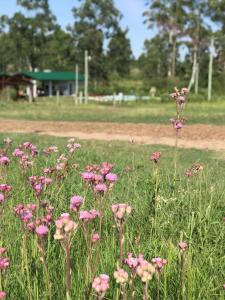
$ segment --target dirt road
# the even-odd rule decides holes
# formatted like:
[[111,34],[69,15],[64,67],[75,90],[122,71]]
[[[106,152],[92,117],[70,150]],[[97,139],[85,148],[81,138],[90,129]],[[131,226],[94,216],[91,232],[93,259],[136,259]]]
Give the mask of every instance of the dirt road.
[[[138,143],[151,144],[160,144],[174,146],[174,131],[171,125],[157,124],[152,124],[116,123],[88,122],[66,122],[44,121],[3,120],[0,120],[0,132],[34,133],[65,137],[76,137],[80,139],[90,139],[111,141],[115,140],[122,141],[130,141]],[[195,125],[186,125],[182,130],[180,134],[179,146],[186,148],[193,148],[215,150],[225,150],[225,126],[205,125],[197,124]]]

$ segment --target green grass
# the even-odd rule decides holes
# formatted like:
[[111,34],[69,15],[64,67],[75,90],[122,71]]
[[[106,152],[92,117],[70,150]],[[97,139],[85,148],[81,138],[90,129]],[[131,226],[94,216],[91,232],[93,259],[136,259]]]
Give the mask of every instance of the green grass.
[[[23,102],[0,102],[0,118],[11,119],[38,120],[72,121],[91,121],[114,122],[153,123],[163,123],[168,124],[170,118],[174,116],[174,102],[160,103],[153,102],[143,103],[144,102],[118,104],[115,106],[105,103],[90,103],[87,105],[74,105],[73,98],[62,98],[61,103],[57,106],[55,98],[40,99],[31,105]],[[187,124],[195,124],[199,123],[208,124],[225,124],[225,101],[220,101],[216,102],[210,102],[188,103],[184,113],[188,119]]]
[[[129,203],[133,208],[133,213],[129,218],[125,228],[124,252],[143,253],[147,259],[158,256],[168,259],[168,263],[163,272],[161,288],[161,299],[168,300],[180,299],[179,266],[179,255],[178,244],[180,240],[184,240],[188,243],[187,260],[185,272],[185,283],[187,299],[200,300],[224,299],[224,293],[223,289],[225,260],[224,251],[224,173],[225,161],[220,159],[221,155],[210,151],[190,150],[179,149],[178,179],[176,189],[172,190],[173,182],[173,148],[162,146],[147,146],[117,142],[110,143],[90,141],[82,141],[82,147],[74,156],[71,163],[76,164],[62,183],[54,182],[43,198],[50,202],[55,208],[54,216],[57,217],[63,212],[69,211],[69,198],[76,193],[86,197],[86,201],[83,209],[90,209],[96,205],[93,194],[84,187],[79,175],[87,164],[99,164],[104,161],[115,163],[115,172],[119,175],[119,180],[106,200],[106,208],[104,216],[101,240],[97,246],[94,256],[99,255],[99,264],[96,263],[96,274],[105,273],[110,275],[110,289],[107,293],[106,299],[117,299],[118,286],[113,278],[113,273],[116,269],[118,256],[117,233],[109,206],[114,203]],[[10,267],[4,275],[4,288],[8,293],[8,299],[48,299],[48,291],[42,265],[38,258],[38,253],[33,235],[29,235],[27,248],[22,247],[22,238],[23,234],[20,221],[13,215],[13,207],[19,203],[29,203],[36,202],[26,179],[26,196],[23,195],[22,180],[18,165],[18,159],[10,157],[12,162],[8,168],[6,181],[13,186],[13,190],[5,205],[4,212],[1,218],[1,227],[0,242],[9,249],[7,254],[10,258]],[[65,299],[65,255],[58,242],[53,239],[54,229],[53,223],[47,245],[47,261],[52,287],[53,299],[58,300]],[[87,256],[86,242],[80,227],[71,240],[72,262],[72,299],[80,300],[84,299],[83,293],[85,288],[85,275]],[[40,149],[53,144],[59,146],[59,153],[48,158],[40,154],[36,159],[33,167],[26,176],[35,175],[41,175],[44,166],[54,166],[58,155],[65,152],[66,139],[33,135],[18,135],[10,134],[14,141],[13,148],[22,142],[30,140]],[[162,151],[159,169],[159,181],[157,218],[154,223],[155,175],[155,166],[149,159],[150,154],[155,150]],[[200,162],[204,167],[202,173],[189,180],[184,176],[184,170],[196,162]],[[156,299],[156,282],[155,277],[149,284],[150,299]],[[136,299],[142,299],[142,287],[140,279],[136,279]],[[127,173],[123,169],[130,165],[131,171]],[[26,253],[21,253],[22,249],[27,249],[27,263]],[[0,141],[7,135],[0,134]],[[95,231],[98,231],[98,221],[95,225]],[[96,299],[92,294],[91,299]]]

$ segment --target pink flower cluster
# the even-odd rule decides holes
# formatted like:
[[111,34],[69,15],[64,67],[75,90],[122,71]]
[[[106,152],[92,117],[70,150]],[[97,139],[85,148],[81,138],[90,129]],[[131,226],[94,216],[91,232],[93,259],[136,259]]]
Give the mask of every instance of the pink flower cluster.
[[185,251],[186,253],[186,251],[188,247],[187,243],[183,241],[182,240],[179,244],[180,253],[183,254]]
[[25,229],[29,232],[36,232],[36,234],[42,237],[46,237],[45,236],[48,232],[44,233],[44,229],[46,231],[50,225],[52,221],[54,208],[47,203],[41,206],[44,210],[44,216],[35,218],[35,214],[37,210],[37,205],[35,204],[29,204],[25,205],[21,204],[17,205],[14,209],[15,214],[19,217],[23,224]]
[[5,202],[6,199],[8,194],[12,189],[12,187],[10,185],[6,184],[0,184],[0,193],[1,191],[0,196],[0,204],[4,202]]
[[167,260],[165,259],[159,258],[161,257],[155,257],[157,258],[153,258],[151,261],[155,267],[157,272],[160,273],[161,273],[162,270],[167,263]]
[[52,146],[50,146],[44,149],[43,152],[46,156],[50,155],[52,153],[57,153],[58,151],[58,147],[54,145]]
[[96,192],[103,194],[108,190],[111,190],[113,186],[118,179],[117,175],[113,173],[111,173],[112,168],[113,169],[114,165],[106,162],[103,162],[101,166],[93,165],[94,166],[88,165],[85,169],[86,171],[81,174],[81,177],[88,185],[90,187]]
[[114,218],[117,220],[121,220],[126,218],[132,211],[132,210],[131,206],[130,206],[126,204],[120,203],[122,204],[113,204],[111,207],[111,209],[114,214]]
[[176,118],[171,118],[170,121],[172,124],[174,128],[174,129],[178,130],[182,129],[183,125],[185,122],[185,118],[175,119]]
[[124,261],[124,262],[128,267],[134,271],[135,271],[137,267],[140,263],[144,261],[144,256],[141,254],[140,253],[138,257],[134,257],[132,253],[128,253],[127,257]]
[[101,274],[93,280],[92,287],[98,294],[101,298],[99,299],[103,299],[103,298],[106,292],[109,288],[109,276],[105,274]]
[[55,222],[56,227],[56,231],[54,235],[54,239],[59,240],[64,240],[69,238],[71,234],[71,233],[75,231],[77,227],[77,224],[71,219],[69,214],[67,213],[63,213]]
[[198,174],[203,170],[203,166],[199,163],[195,163],[191,168],[186,170],[185,172],[185,176],[189,178],[193,176],[194,175]]
[[5,299],[6,295],[7,295],[6,292],[2,291],[0,291],[0,299]]
[[37,198],[39,198],[45,187],[46,187],[52,183],[52,179],[47,177],[41,176],[33,176],[29,177],[30,184],[34,191]]
[[70,154],[73,154],[77,149],[81,148],[81,145],[77,143],[75,143],[75,139],[73,138],[72,138],[68,140],[67,148]]
[[9,260],[8,258],[3,256],[5,254],[6,250],[6,248],[2,247],[0,249],[0,270],[4,270],[4,272],[7,268],[8,270],[9,264]]
[[5,155],[1,155],[0,158],[0,164],[6,166],[8,166],[10,162],[10,159]]
[[129,275],[128,274],[124,269],[120,268],[118,268],[117,271],[114,272],[114,278],[115,278],[117,283],[122,284],[126,283],[127,282],[128,282]]
[[[0,272],[4,272],[8,269],[10,262],[9,264],[9,260],[8,258],[3,256],[5,254],[6,250],[6,248],[2,248],[4,247],[0,248]],[[0,299],[4,299],[6,296],[6,292],[4,291],[0,291]]]
[[145,260],[144,260],[140,262],[136,269],[136,272],[139,277],[140,277],[142,282],[147,282],[152,279],[154,272],[155,274],[156,269],[154,265],[152,263]]
[[30,142],[25,142],[24,144],[23,142],[23,147],[28,150],[33,157],[37,155],[38,153],[37,147]]
[[90,222],[88,221],[93,220],[97,218],[98,217],[100,217],[100,213],[95,209],[91,209],[90,211],[81,211],[79,215],[79,219],[83,221],[85,223]]
[[176,88],[174,88],[174,92],[171,95],[171,96],[176,102],[179,106],[181,106],[185,103],[187,94],[188,94],[189,90],[187,88],[183,88],[180,90],[179,90]]
[[80,207],[83,203],[84,201],[83,197],[82,197],[78,195],[73,195],[75,196],[71,197],[70,202],[70,209],[74,212],[78,212],[80,208]]
[[150,160],[157,164],[158,163],[161,156],[161,152],[160,152],[156,151],[158,152],[153,152],[151,156],[150,155]]
[[[30,158],[29,155],[32,157],[36,156],[38,153],[37,147],[33,145],[33,144],[29,142],[25,142],[23,145],[19,145],[19,147],[14,150],[12,155],[15,157],[16,157],[20,158],[20,162],[19,162],[22,169],[25,170],[32,166],[33,164],[33,163]],[[23,149],[27,151],[27,154],[22,150]]]

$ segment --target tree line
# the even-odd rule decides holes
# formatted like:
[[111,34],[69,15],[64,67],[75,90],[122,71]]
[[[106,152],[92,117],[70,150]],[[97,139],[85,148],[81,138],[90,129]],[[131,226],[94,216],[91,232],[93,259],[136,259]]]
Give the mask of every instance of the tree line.
[[[11,17],[3,15],[0,18],[0,71],[11,72],[40,69],[63,70],[74,70],[76,62],[83,72],[84,56],[84,51],[88,50],[92,59],[90,63],[90,77],[94,83],[107,82],[113,77],[117,78],[128,78],[132,76],[136,79],[142,80],[147,88],[151,85],[162,88],[179,80],[186,83],[198,93],[199,88],[207,88],[209,73],[213,71],[213,85],[218,90],[224,91],[225,65],[225,0],[144,0],[146,9],[143,13],[143,21],[150,30],[157,28],[157,34],[152,38],[145,41],[143,47],[143,52],[137,60],[133,56],[130,41],[127,35],[129,29],[122,29],[120,23],[122,15],[115,5],[114,0],[80,0],[78,5],[72,9],[74,20],[73,24],[69,24],[65,30],[57,22],[56,18],[50,8],[48,0],[17,0],[17,4],[24,8],[23,12],[17,12]],[[135,76],[129,71],[138,70]]]

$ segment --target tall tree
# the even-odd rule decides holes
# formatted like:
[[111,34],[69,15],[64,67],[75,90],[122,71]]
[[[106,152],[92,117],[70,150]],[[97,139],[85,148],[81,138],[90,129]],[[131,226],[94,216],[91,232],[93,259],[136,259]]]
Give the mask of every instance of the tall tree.
[[143,76],[145,80],[158,87],[162,87],[163,81],[162,79],[166,77],[168,73],[169,63],[169,50],[170,52],[168,40],[164,35],[158,35],[150,40],[146,40],[144,44],[144,52],[139,58],[139,67],[143,72]]
[[191,1],[186,3],[186,8],[188,16],[187,21],[185,28],[185,35],[189,37],[187,44],[192,55],[192,73],[191,78],[189,84],[189,90],[192,86],[195,82],[195,92],[197,95],[198,91],[199,65],[200,56],[202,56],[203,51],[207,46],[209,42],[210,29],[207,25],[205,21],[206,17],[207,6],[207,2],[204,0],[197,0]]
[[177,44],[177,38],[182,35],[185,22],[186,18],[186,12],[184,8],[184,1],[180,0],[147,0],[146,3],[149,7],[144,13],[145,19],[145,23],[147,23],[150,29],[156,26],[159,28],[160,32],[164,34],[168,33],[169,42],[170,48],[170,67],[168,71],[168,76],[175,77],[176,73]]
[[115,8],[113,0],[80,0],[81,4],[79,7],[75,7],[73,10],[75,21],[74,26],[69,28],[72,32],[74,37],[75,45],[78,52],[78,61],[81,66],[83,66],[83,59],[84,51],[88,49],[89,54],[92,58],[90,65],[90,73],[91,77],[90,79],[95,81],[107,78],[107,71],[105,67],[105,63],[104,44],[105,38],[109,38],[114,32],[118,27],[119,22],[121,15],[119,11]]
[[116,32],[112,37],[109,43],[108,48],[108,52],[107,59],[109,60],[110,70],[116,72],[119,76],[129,75],[130,71],[130,67],[132,60],[132,52],[129,38],[127,38],[127,34],[128,30],[123,31],[119,28]]
[[34,12],[32,17],[24,15],[20,12],[15,13],[13,17],[9,18],[8,19],[9,36],[12,42],[12,49],[11,51],[16,53],[16,55],[10,55],[14,57],[13,62],[16,70],[23,70],[28,68],[31,70],[33,70],[41,65],[43,50],[48,37],[57,27],[55,18],[51,12],[49,7],[48,0],[18,0],[18,3],[28,10]]

